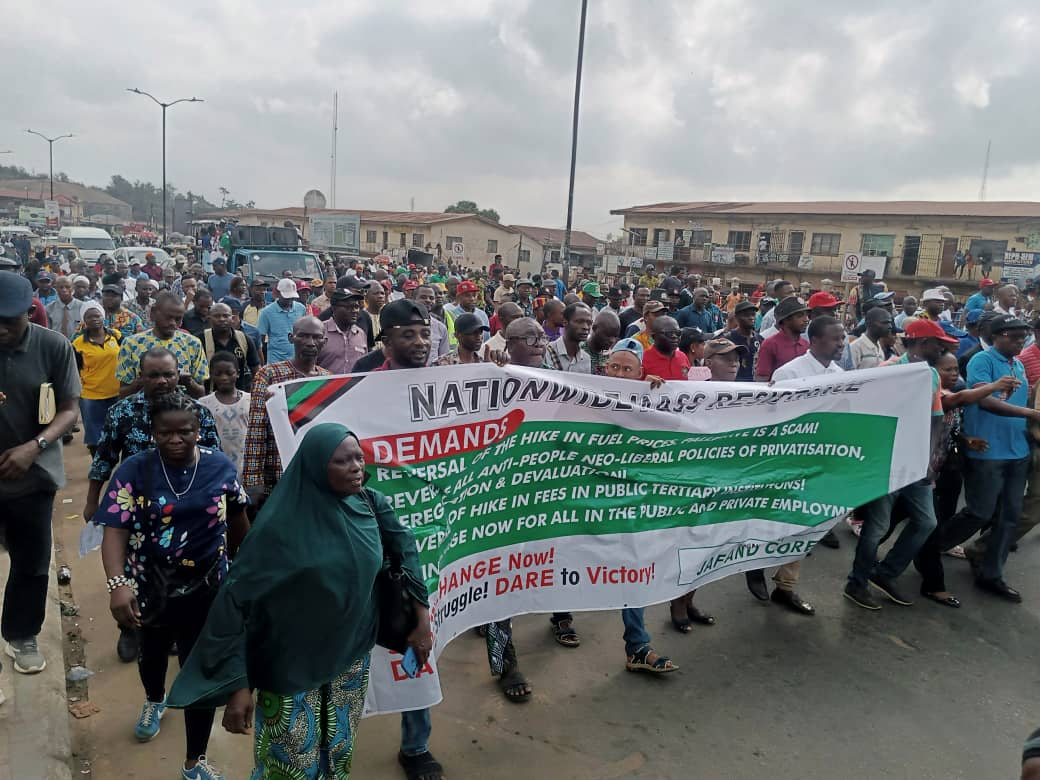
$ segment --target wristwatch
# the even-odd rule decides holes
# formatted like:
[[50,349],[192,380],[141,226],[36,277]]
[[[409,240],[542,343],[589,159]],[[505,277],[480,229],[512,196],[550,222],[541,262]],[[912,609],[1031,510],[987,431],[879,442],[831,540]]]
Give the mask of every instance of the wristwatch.
[[49,447],[49,443],[46,438],[42,436],[38,438],[37,437],[36,442],[40,450],[43,451]]

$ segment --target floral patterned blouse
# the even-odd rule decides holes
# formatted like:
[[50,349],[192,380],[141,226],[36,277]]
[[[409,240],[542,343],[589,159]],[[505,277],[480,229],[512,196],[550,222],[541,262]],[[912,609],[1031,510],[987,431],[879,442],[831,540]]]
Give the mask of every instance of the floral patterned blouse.
[[[125,572],[139,583],[139,605],[144,612],[155,568],[174,573],[166,579],[181,585],[209,577],[222,581],[228,569],[226,546],[227,515],[229,510],[248,505],[249,500],[238,479],[235,467],[223,453],[200,447],[198,466],[167,467],[164,474],[158,451],[153,449],[130,456],[115,470],[94,520],[97,524],[130,531]],[[174,490],[185,493],[178,498]]]

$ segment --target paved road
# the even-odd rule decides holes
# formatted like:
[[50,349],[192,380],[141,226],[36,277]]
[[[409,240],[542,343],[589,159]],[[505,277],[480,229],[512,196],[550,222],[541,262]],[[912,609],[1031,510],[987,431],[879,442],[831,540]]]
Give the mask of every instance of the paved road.
[[[553,643],[545,615],[518,618],[515,632],[522,663],[536,690],[532,700],[518,706],[505,701],[488,675],[483,642],[469,634],[454,640],[439,663],[447,695],[435,712],[432,748],[453,778],[758,778],[802,780],[807,777],[995,780],[1017,777],[1021,745],[1028,732],[1039,724],[1037,649],[1040,645],[1040,536],[1028,539],[1011,559],[1007,579],[1026,594],[1025,605],[1007,605],[972,589],[966,564],[948,558],[949,584],[965,603],[959,612],[929,603],[868,613],[840,598],[852,550],[852,536],[842,531],[842,550],[819,549],[803,568],[803,594],[817,604],[818,614],[809,619],[752,600],[739,576],[704,587],[697,602],[718,617],[718,624],[681,637],[668,626],[666,604],[647,610],[655,645],[683,667],[663,680],[625,672],[619,613],[592,613],[577,616],[584,644],[572,651]],[[102,712],[73,726],[75,736],[94,750],[94,780],[175,778],[184,745],[180,714],[168,714],[159,737],[147,745],[135,744],[131,732],[143,698],[135,666],[118,663],[99,555],[70,561],[92,677],[89,694]],[[383,716],[363,721],[354,765],[356,778],[403,778],[394,761],[399,733],[399,717]],[[230,780],[249,777],[251,740],[226,734],[216,727],[209,754]],[[74,502],[56,507],[56,526],[67,550],[75,551],[81,521],[66,517],[80,510],[86,482],[76,478],[62,495]],[[68,470],[71,475],[86,474],[86,455],[77,443],[69,447]],[[916,594],[918,579],[912,571],[903,577],[905,591]]]

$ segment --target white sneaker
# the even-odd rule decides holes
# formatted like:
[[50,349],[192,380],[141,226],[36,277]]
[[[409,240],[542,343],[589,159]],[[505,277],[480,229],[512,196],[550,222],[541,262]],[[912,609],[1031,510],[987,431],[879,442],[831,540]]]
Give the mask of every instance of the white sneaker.
[[13,664],[15,671],[24,674],[33,674],[43,671],[46,667],[46,661],[39,651],[36,636],[26,639],[9,641],[6,646],[6,654],[14,660]]

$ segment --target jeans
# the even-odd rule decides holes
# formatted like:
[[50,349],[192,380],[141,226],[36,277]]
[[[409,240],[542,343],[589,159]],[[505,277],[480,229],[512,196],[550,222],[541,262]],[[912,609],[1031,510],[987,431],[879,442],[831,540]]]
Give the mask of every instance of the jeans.
[[651,638],[645,627],[644,608],[626,608],[620,611],[624,628],[623,636],[625,643],[626,656],[630,656],[650,644]]
[[[883,579],[894,579],[903,572],[936,527],[931,482],[922,480],[871,502],[860,508],[858,513],[863,522],[852,568],[848,578],[849,583],[861,587],[866,587],[868,579],[873,575]],[[908,522],[887,555],[879,564],[876,560],[879,544],[891,525],[891,512],[893,504],[898,497],[908,512]]]
[[428,740],[432,730],[432,725],[430,715],[430,709],[424,709],[401,712],[401,729],[402,733],[400,751],[407,756],[416,756],[428,752]]
[[[148,618],[157,624],[144,624],[139,630],[140,644],[138,663],[139,672],[148,702],[162,702],[165,697],[165,683],[170,648],[176,642],[179,665],[183,665],[202,630],[216,593],[204,586],[192,594],[169,599],[162,613]],[[214,708],[189,708],[184,710],[186,745],[186,760],[194,760],[206,753],[215,712]]]
[[940,549],[944,550],[964,542],[983,527],[993,517],[995,508],[999,510],[979,566],[979,579],[992,581],[1002,579],[1004,567],[1022,511],[1026,483],[1030,473],[1032,459],[1028,457],[1010,460],[967,458],[965,481],[966,506],[945,524],[940,541]]
[[[1012,538],[1012,543],[1016,543],[1031,530],[1040,523],[1040,448],[1035,447],[1032,452],[1030,470],[1020,516]],[[967,556],[974,561],[981,561],[986,555],[990,540],[989,532],[984,532],[966,550]]]
[[10,571],[5,589],[0,633],[6,641],[36,638],[42,627],[45,616],[52,547],[52,512],[55,493],[51,491],[41,491],[14,498],[4,498],[2,515],[7,548],[10,555]]
[[922,577],[921,589],[923,593],[933,594],[946,591],[942,555],[944,551],[941,546],[946,526],[956,513],[956,509],[963,483],[963,459],[951,453],[937,477],[934,492],[934,506],[937,523],[937,527],[921,547],[914,558],[914,566]]

